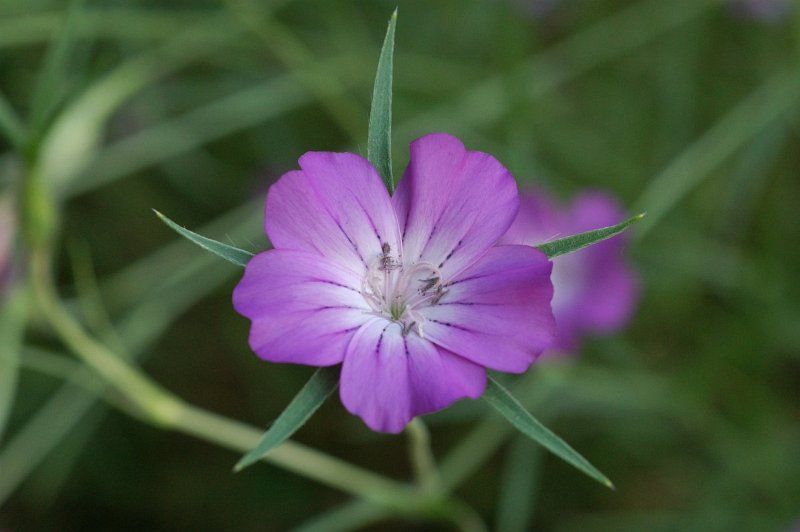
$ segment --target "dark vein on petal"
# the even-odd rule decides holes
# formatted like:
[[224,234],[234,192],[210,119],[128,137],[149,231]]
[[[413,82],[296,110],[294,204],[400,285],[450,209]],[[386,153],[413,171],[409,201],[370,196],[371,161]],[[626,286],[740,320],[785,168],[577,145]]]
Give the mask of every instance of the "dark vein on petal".
[[370,214],[361,202],[361,200],[355,195],[354,198],[369,222],[374,234],[378,241],[379,245],[382,245],[383,241],[379,231]]
[[444,306],[449,305],[476,306],[512,306],[506,303],[492,303],[472,302],[453,301],[449,302],[440,302],[436,305]]
[[351,245],[361,261],[365,267],[368,267],[366,261],[362,255],[357,245],[353,241],[347,233],[343,227],[338,219],[332,216],[332,218],[337,226],[340,230],[346,239]]
[[375,348],[375,355],[377,356],[379,353],[382,343],[385,332],[388,328],[390,324],[387,324],[382,330]]
[[467,332],[476,333],[480,333],[481,331],[476,330],[465,327],[460,325],[454,324],[450,322],[442,321],[429,317],[428,320],[433,322],[444,326],[453,328]]
[[323,279],[314,278],[303,281],[303,283],[309,283],[313,284],[314,283],[325,284],[340,287],[360,294],[360,291],[352,287],[334,281]]
[[325,197],[312,185],[312,180],[308,174],[303,171],[302,173],[305,178],[309,191],[316,197],[319,204],[323,207],[330,218],[334,222],[346,239],[350,244],[365,267],[368,267],[366,261],[355,244],[346,232],[337,218],[332,211]]
[[461,239],[460,239],[456,245],[449,253],[445,258],[438,266],[440,270],[444,265],[446,261],[450,259],[453,255],[461,246],[463,242],[463,238]]
[[327,334],[331,335],[344,334],[352,332],[358,330],[361,326],[362,325],[357,325],[359,326],[356,326],[329,333]]

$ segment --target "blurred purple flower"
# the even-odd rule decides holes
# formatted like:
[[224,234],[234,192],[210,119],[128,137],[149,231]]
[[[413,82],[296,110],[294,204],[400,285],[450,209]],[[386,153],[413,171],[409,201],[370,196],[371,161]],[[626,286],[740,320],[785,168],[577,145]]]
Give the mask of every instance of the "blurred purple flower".
[[414,416],[442,409],[460,398],[481,396],[486,384],[485,368],[514,373],[524,372],[539,354],[552,343],[556,329],[549,303],[552,297],[551,264],[542,253],[528,246],[495,246],[515,218],[519,202],[516,184],[510,173],[491,155],[466,150],[460,140],[445,134],[430,134],[411,143],[409,166],[391,199],[374,167],[362,157],[348,153],[308,152],[299,159],[301,171],[290,171],[271,187],[266,202],[265,229],[275,248],[253,257],[233,295],[234,308],[252,321],[249,344],[261,359],[322,367],[342,363],[340,394],[344,406],[376,431],[399,432]]
[[[558,330],[555,348],[563,352],[578,350],[582,336],[589,334],[611,333],[624,327],[633,312],[638,296],[637,277],[624,261],[625,235],[620,235],[574,253],[555,258],[553,262],[552,280],[554,287],[552,305]],[[548,195],[540,190],[529,190],[521,194],[520,209],[517,217],[500,243],[535,245],[552,239],[616,224],[624,219],[624,212],[613,198],[600,192],[583,193],[576,198],[570,206],[562,208]]]
[[559,0],[511,0],[513,5],[532,19],[544,19],[554,12],[560,2]]
[[0,197],[0,297],[5,295],[11,280],[13,268],[13,248],[16,237],[17,228],[17,222],[15,212],[12,204],[9,198]]
[[728,4],[732,12],[738,17],[757,20],[770,23],[776,23],[785,20],[791,12],[794,6],[792,0],[729,0]]

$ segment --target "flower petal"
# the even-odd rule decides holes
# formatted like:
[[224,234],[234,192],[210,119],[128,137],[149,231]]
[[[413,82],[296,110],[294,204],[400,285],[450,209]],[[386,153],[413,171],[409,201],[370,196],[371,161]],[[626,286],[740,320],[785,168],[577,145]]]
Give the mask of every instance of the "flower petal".
[[[581,291],[558,308],[553,306],[559,319],[559,329],[563,329],[564,343],[568,344],[567,340],[587,332],[612,332],[624,326],[633,312],[638,295],[638,281],[635,272],[626,264],[624,254],[628,235],[622,234],[575,253],[573,257],[569,256],[558,258],[554,261],[554,270],[561,267],[559,259],[571,258],[582,261],[582,278],[570,280],[581,287]],[[593,192],[580,195],[575,199],[565,217],[575,233],[615,224],[625,218],[625,213],[615,199],[605,194]]]
[[563,223],[555,201],[550,195],[543,190],[536,188],[527,188],[519,193],[519,208],[517,216],[505,234],[498,240],[498,244],[517,244],[533,246],[559,238],[568,236],[572,233],[564,233]]
[[[562,351],[571,351],[579,348],[580,338],[587,333],[608,333],[623,327],[633,312],[638,295],[637,275],[625,264],[624,253],[626,235],[622,234],[571,254],[554,258],[551,278],[555,289],[552,305],[558,327],[557,339],[553,346]],[[555,201],[542,190],[526,190],[521,196],[519,214],[500,242],[516,244],[535,245],[552,239],[616,224],[625,218],[625,212],[614,198],[602,192],[586,192],[577,197],[567,209],[559,210]]]
[[389,196],[378,173],[366,159],[352,153],[308,152],[299,159],[302,170],[289,172],[281,177],[270,189],[266,204],[265,229],[275,248],[303,250],[315,252],[348,267],[356,272],[363,272],[367,264],[381,253],[383,243],[389,243],[391,250],[399,250],[400,242],[398,227]]
[[483,392],[486,380],[485,369],[436,346],[414,334],[403,335],[399,324],[375,317],[354,335],[346,354],[341,374],[340,395],[344,406],[352,413],[360,416],[372,430],[395,433],[400,432],[413,417],[441,409],[464,397],[478,398]]
[[518,373],[526,370],[539,354],[551,344],[555,333],[555,325],[550,306],[553,289],[550,279],[551,264],[542,252],[527,246],[510,245],[491,248],[480,260],[447,285],[447,292],[438,303],[419,311],[425,319],[423,335],[434,343],[476,363],[495,370]]
[[507,229],[514,219],[518,206],[517,188],[512,176],[495,158],[482,152],[467,151],[459,140],[451,136],[439,133],[425,136],[413,142],[410,147],[410,162],[392,200],[403,237],[403,260],[407,264],[423,261],[429,262],[439,267],[445,279],[450,279],[477,260]]
[[358,328],[369,319],[368,309],[359,291],[361,281],[358,276],[346,268],[317,254],[291,250],[270,250],[257,255],[247,264],[244,276],[234,290],[232,303],[238,312],[252,321],[249,339],[250,346],[261,358],[274,362],[284,362],[317,366],[333,365],[342,361],[350,339]]

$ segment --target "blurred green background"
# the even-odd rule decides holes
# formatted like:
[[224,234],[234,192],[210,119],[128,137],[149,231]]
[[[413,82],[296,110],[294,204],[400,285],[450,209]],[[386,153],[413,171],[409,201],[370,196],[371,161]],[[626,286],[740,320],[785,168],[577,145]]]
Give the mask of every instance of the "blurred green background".
[[[431,131],[448,131],[472,148],[492,152],[523,182],[543,183],[564,199],[585,187],[608,189],[630,209],[650,214],[631,234],[630,256],[643,278],[644,295],[633,323],[622,335],[588,341],[578,358],[543,362],[518,384],[527,406],[615,481],[616,491],[607,490],[531,444],[513,438],[482,404],[463,404],[430,419],[435,453],[465,478],[457,493],[497,530],[791,530],[800,517],[800,10],[792,2],[684,0],[428,0],[400,1],[396,51],[393,137],[396,172],[405,167],[408,141]],[[229,298],[241,270],[181,241],[149,211],[156,208],[181,224],[255,252],[267,246],[261,228],[263,196],[269,185],[309,149],[366,152],[368,111],[379,47],[394,3],[386,1],[279,0],[275,1],[1,0],[0,22],[0,181],[7,196],[34,162],[60,201],[60,289],[84,323],[111,344],[124,346],[158,382],[195,404],[265,428],[309,377],[309,368],[264,364],[247,349],[247,322],[233,312]],[[237,455],[185,436],[161,431],[111,409],[74,382],[76,365],[34,313],[27,329],[22,369],[7,429],[0,443],[0,528],[11,530],[287,530],[347,503],[349,496],[263,463],[232,475]],[[297,440],[399,479],[410,475],[404,438],[371,433],[333,399],[296,435]],[[430,529],[433,524],[395,519],[371,525],[375,529]],[[468,434],[478,446],[459,447]],[[24,271],[24,253],[17,253],[17,268]]]

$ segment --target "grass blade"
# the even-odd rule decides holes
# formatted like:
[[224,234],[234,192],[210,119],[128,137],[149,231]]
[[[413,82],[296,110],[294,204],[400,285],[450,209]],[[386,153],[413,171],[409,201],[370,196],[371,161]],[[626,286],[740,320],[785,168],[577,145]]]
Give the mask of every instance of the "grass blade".
[[60,28],[58,36],[50,43],[33,92],[30,114],[31,129],[36,134],[41,134],[48,120],[63,101],[69,89],[69,79],[71,71],[75,70],[70,63],[76,46],[77,30],[83,6],[83,0],[72,0],[66,12],[64,25]]
[[254,255],[249,252],[205,237],[180,226],[158,211],[154,210],[156,214],[162,221],[179,234],[201,247],[237,265],[244,267]]
[[396,8],[389,21],[386,34],[379,58],[373,92],[369,122],[368,137],[368,158],[376,168],[382,176],[390,193],[394,191],[394,180],[392,172],[391,153],[392,92],[393,60],[395,31],[397,16]]
[[531,522],[537,494],[535,491],[541,476],[543,449],[527,438],[519,436],[511,443],[506,455],[503,474],[497,504],[495,530],[501,530],[505,532],[524,532],[531,529]]
[[218,39],[207,38],[202,43],[194,39],[189,29],[159,47],[148,50],[124,62],[91,84],[81,93],[65,104],[48,128],[39,145],[37,167],[42,180],[53,184],[62,192],[64,188],[80,178],[95,156],[104,138],[105,127],[110,119],[124,103],[136,94],[165,76],[219,47],[221,40],[233,38],[237,34],[226,34]]
[[256,447],[246,454],[236,465],[234,469],[237,472],[259,461],[271,451],[293,435],[303,425],[334,391],[338,387],[340,370],[338,366],[332,367],[323,367],[317,370],[270,427],[264,434]]
[[444,130],[460,134],[496,124],[508,116],[514,99],[507,97],[507,83],[528,87],[526,94],[529,101],[535,101],[555,91],[569,82],[599,66],[623,56],[699,17],[715,6],[719,0],[683,0],[666,3],[661,0],[645,0],[633,4],[612,14],[557,43],[520,64],[507,73],[489,77],[480,83],[470,84],[468,88],[444,103],[428,109],[411,119],[401,123],[394,133],[402,141],[411,140],[419,131]]
[[247,128],[257,126],[271,119],[313,102],[312,96],[287,75],[246,88],[178,116],[153,125],[106,146],[98,152],[89,169],[80,180],[72,181],[68,196],[75,196],[109,184],[120,178],[194,150],[212,141]]
[[642,238],[706,177],[746,144],[759,135],[770,125],[795,111],[800,100],[800,77],[794,68],[775,74],[733,108],[671,162],[657,175],[652,179],[635,204],[649,212],[650,216],[637,233],[637,238]]
[[551,259],[558,256],[574,252],[599,242],[610,238],[620,233],[633,224],[644,218],[645,214],[641,213],[619,224],[585,232],[541,244],[535,247],[544,253]]
[[26,135],[26,128],[17,114],[13,107],[4,95],[0,92],[0,135],[6,138],[11,145],[16,149],[20,151],[24,150],[24,146]]
[[490,376],[487,385],[483,398],[521,432],[537,442],[557,456],[599,482],[613,489],[613,485],[611,481],[581,455],[531,415],[517,399],[512,396],[510,392]]
[[231,12],[238,18],[242,25],[259,38],[274,57],[283,63],[293,78],[318,100],[320,104],[333,120],[356,142],[363,137],[363,110],[357,99],[348,93],[345,81],[341,76],[341,72],[325,75],[315,67],[317,54],[295,33],[292,27],[286,25],[273,15],[276,7],[273,1],[269,7],[267,3],[253,0],[240,0],[236,2],[227,2]]
[[[104,389],[100,388],[94,392],[75,385],[78,380],[92,375],[82,368],[69,377],[67,382],[31,417],[25,423],[4,446],[0,455],[0,507],[34,473],[48,469],[40,464],[54,453],[55,449],[62,449],[67,438],[81,438],[86,432],[90,438],[107,411],[104,404],[96,404]],[[132,285],[152,287],[143,300],[135,305],[124,305],[125,316],[118,324],[118,331],[132,360],[141,361],[151,353],[148,349],[161,334],[191,305],[214,290],[231,277],[230,269],[208,255],[201,255],[177,268],[171,267],[169,261],[162,260],[160,255],[154,255],[160,260],[146,263],[155,271],[171,271],[167,278],[140,283],[140,277],[126,273]],[[33,349],[29,347],[23,355],[30,355]]]
[[392,514],[385,508],[377,506],[361,500],[354,500],[321,514],[311,518],[306,522],[300,524],[293,532],[347,532],[361,529],[387,518]]
[[0,343],[0,438],[1,438],[15,398],[19,371],[20,354],[27,313],[27,299],[24,290],[18,289],[6,296],[7,301],[0,301]]
[[[91,409],[95,404],[96,397],[70,381],[65,384],[13,434],[13,438],[7,441],[0,452],[0,466],[4,474],[0,477],[0,505],[4,505],[19,487],[54,450],[63,446],[63,440],[77,427],[85,423]],[[91,374],[76,369],[75,376],[81,375],[91,377]]]

